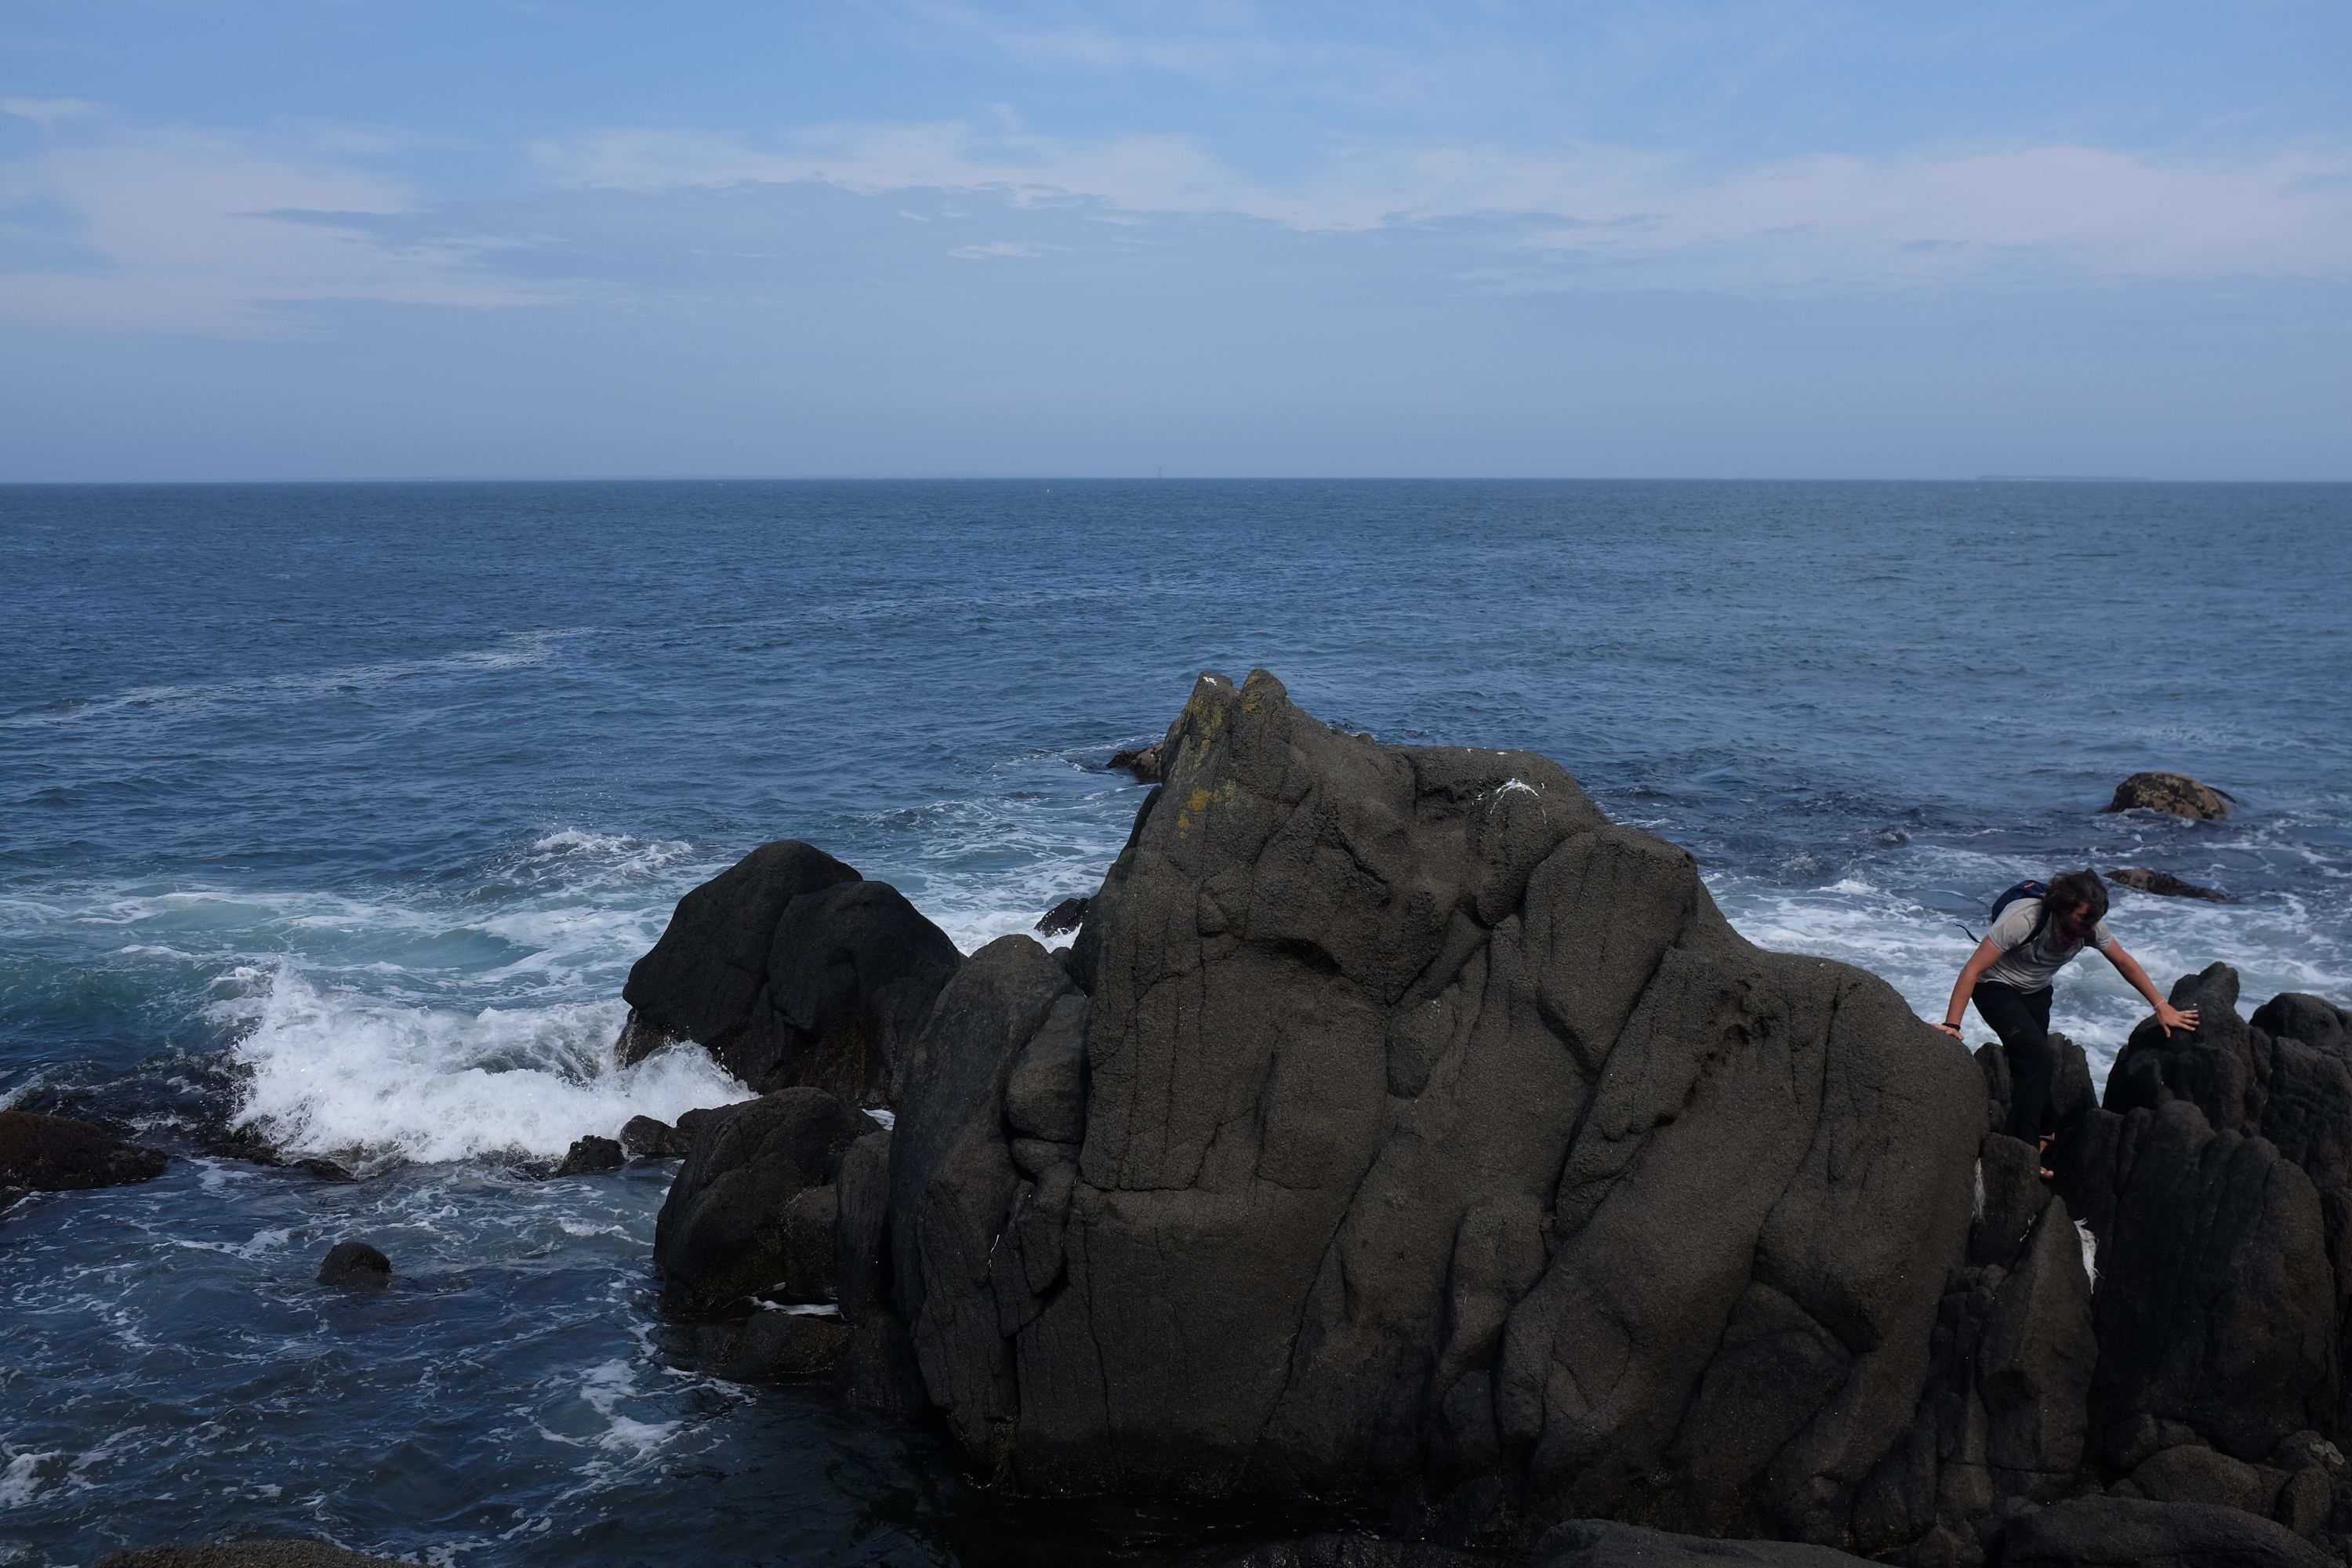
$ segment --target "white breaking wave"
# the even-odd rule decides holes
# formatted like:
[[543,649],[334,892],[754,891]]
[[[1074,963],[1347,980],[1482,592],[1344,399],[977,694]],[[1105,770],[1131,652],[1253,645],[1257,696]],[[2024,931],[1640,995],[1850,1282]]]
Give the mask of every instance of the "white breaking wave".
[[618,1001],[459,1010],[402,1005],[353,991],[313,984],[290,963],[249,978],[266,983],[254,994],[220,1005],[247,1026],[231,1058],[250,1074],[236,1124],[262,1127],[278,1145],[294,1153],[441,1162],[502,1153],[555,1157],[583,1133],[611,1136],[634,1114],[671,1121],[686,1110],[749,1099],[750,1090],[700,1051],[666,1051],[631,1068],[617,1067],[611,1048],[626,1010]]

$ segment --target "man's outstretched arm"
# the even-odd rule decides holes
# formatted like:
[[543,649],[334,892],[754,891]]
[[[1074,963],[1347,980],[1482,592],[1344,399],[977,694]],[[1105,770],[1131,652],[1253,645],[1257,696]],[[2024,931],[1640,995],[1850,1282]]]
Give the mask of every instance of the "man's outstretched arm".
[[2000,959],[2005,951],[1989,938],[1981,940],[1958,977],[1946,1010],[1945,1019],[1935,1026],[1956,1039],[1964,1039],[1961,1027],[1969,1000],[1976,984],[1985,970]]
[[2173,1007],[2155,985],[2141,965],[2127,952],[2119,942],[2110,942],[2102,952],[2126,980],[2152,1004],[2157,1020],[2168,1037],[2177,1028],[2194,1031],[2199,1026],[2198,1009],[2180,1010]]

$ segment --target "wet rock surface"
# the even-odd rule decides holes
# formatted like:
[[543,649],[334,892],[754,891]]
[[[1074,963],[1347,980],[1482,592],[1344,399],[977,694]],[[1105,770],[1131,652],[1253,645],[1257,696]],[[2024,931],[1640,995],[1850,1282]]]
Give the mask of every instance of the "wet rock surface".
[[[716,1358],[747,1376],[828,1376],[851,1402],[941,1419],[983,1479],[1031,1496],[1379,1500],[1399,1540],[1318,1536],[1330,1562],[1422,1562],[1373,1549],[1496,1550],[1517,1562],[2106,1563],[2126,1541],[2155,1561],[2333,1561],[2352,1515],[2343,1450],[2352,1254],[2352,1017],[2322,998],[2286,994],[2242,1017],[2234,973],[2219,964],[2173,989],[2200,1030],[2136,1033],[2100,1091],[2078,1047],[2056,1037],[2054,1184],[2027,1145],[2000,1136],[2009,1070],[1997,1046],[1969,1057],[1859,970],[1757,949],[1727,927],[1683,850],[1607,820],[1558,765],[1530,753],[1385,746],[1323,726],[1261,671],[1243,686],[1206,676],[1165,742],[1165,772],[1065,952],[1008,936],[949,968],[919,1020],[894,1036],[895,1131],[812,1088],[697,1114],[695,1148],[663,1213],[656,1253],[674,1307],[711,1314]],[[729,915],[700,889],[679,906],[706,934],[782,922]],[[765,873],[738,880],[772,907],[792,902]],[[750,1309],[751,1300],[826,1305],[824,1315]],[[822,870],[804,845],[758,852]]]
[[24,1193],[83,1190],[142,1182],[162,1174],[169,1162],[164,1152],[134,1144],[97,1125],[71,1118],[15,1110],[0,1110],[0,1203]]

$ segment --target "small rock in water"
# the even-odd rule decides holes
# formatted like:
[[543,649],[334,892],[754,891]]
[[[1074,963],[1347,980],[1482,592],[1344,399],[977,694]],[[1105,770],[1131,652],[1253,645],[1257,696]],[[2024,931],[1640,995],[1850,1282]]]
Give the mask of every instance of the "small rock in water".
[[295,1166],[321,1180],[339,1183],[355,1182],[359,1179],[352,1171],[333,1161],[316,1157],[305,1157],[295,1162]]
[[1091,900],[1081,896],[1065,899],[1041,917],[1034,929],[1045,936],[1057,936],[1077,930],[1083,921]]
[[622,1144],[614,1140],[594,1135],[586,1135],[575,1141],[553,1173],[557,1177],[608,1172],[622,1167],[625,1158]]
[[0,1194],[17,1189],[47,1192],[94,1188],[142,1182],[162,1174],[169,1160],[163,1152],[131,1143],[93,1124],[68,1118],[16,1110],[0,1110]]
[[2129,868],[2104,873],[2105,879],[2109,882],[2152,895],[2192,899],[2219,902],[2230,902],[2228,896],[2217,890],[2194,884],[2163,872],[2137,868]]
[[1131,773],[1139,783],[1159,784],[1164,780],[1164,742],[1156,742],[1140,748],[1118,752],[1109,760],[1108,766],[1112,769],[1120,769]]
[[619,1144],[629,1156],[652,1159],[682,1158],[690,1152],[691,1142],[678,1129],[650,1116],[639,1115],[631,1118],[620,1131]]
[[373,1246],[360,1241],[346,1241],[336,1245],[329,1253],[317,1277],[320,1283],[345,1289],[380,1289],[390,1284],[391,1266],[385,1255]]
[[2163,772],[2143,772],[2130,776],[2118,785],[2109,805],[2101,809],[2107,814],[2134,809],[2149,809],[2193,819],[2219,819],[2229,815],[2231,797],[2187,775]]

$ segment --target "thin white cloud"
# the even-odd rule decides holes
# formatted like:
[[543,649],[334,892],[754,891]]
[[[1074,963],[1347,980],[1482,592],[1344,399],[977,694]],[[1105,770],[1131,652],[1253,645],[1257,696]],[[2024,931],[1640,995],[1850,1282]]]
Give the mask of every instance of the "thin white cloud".
[[79,263],[0,274],[0,316],[68,326],[212,333],[284,330],[287,305],[338,300],[468,307],[527,304],[543,297],[480,268],[478,256],[501,242],[449,237],[425,243],[395,244],[378,236],[366,220],[406,214],[416,204],[398,183],[321,157],[188,131],[133,131],[89,140],[63,140],[0,164],[0,203],[52,207],[68,218],[46,237],[79,256]]
[[91,101],[70,98],[0,97],[0,113],[26,121],[48,130],[68,122],[95,117],[102,113],[101,106]]
[[1309,231],[1345,233],[1488,216],[1536,226],[1525,253],[1602,268],[1649,268],[1654,282],[1734,289],[1949,281],[2031,262],[2098,275],[2167,278],[2247,275],[2352,278],[2352,148],[2311,147],[2236,161],[2199,161],[2074,145],[1784,159],[1723,173],[1660,153],[1595,145],[1538,154],[1477,149],[1365,150],[1327,159],[1312,175],[1281,184],[1240,174],[1195,142],[1173,137],[1117,137],[1089,142],[1038,136],[1009,119],[989,126],[950,121],[814,127],[765,144],[657,132],[614,132],[536,149],[543,167],[574,185],[632,190],[816,182],[870,195],[924,189],[995,193],[1019,205],[1080,201],[1124,214],[1238,215]]
[[948,250],[950,257],[964,259],[982,260],[1005,258],[1033,258],[1064,247],[1031,243],[1006,241],[967,244]]

